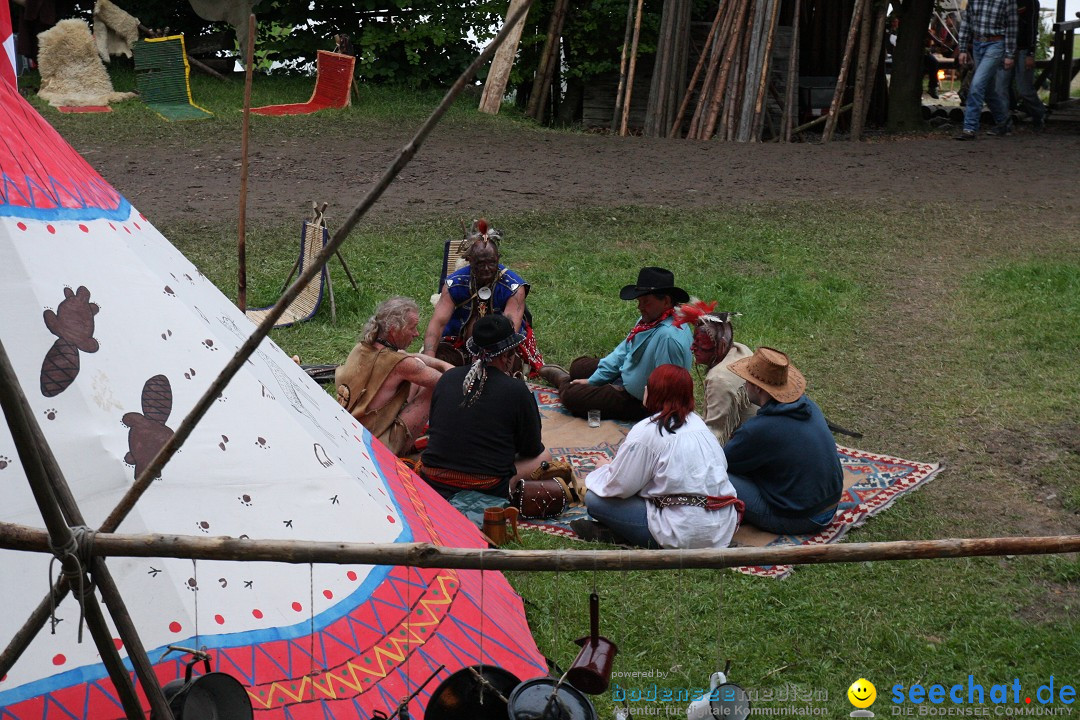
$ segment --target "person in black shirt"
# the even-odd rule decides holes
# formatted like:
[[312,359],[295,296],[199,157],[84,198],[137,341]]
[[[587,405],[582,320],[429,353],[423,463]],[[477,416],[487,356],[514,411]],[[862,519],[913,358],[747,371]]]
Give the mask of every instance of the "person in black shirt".
[[476,323],[466,346],[473,359],[472,364],[447,371],[435,386],[431,403],[429,441],[418,468],[418,474],[445,497],[462,490],[472,490],[506,498],[512,481],[529,475],[543,462],[553,460],[541,439],[541,419],[535,399],[526,383],[507,374],[516,355],[513,351],[525,340],[524,336],[516,332],[507,316],[496,314],[483,316]]

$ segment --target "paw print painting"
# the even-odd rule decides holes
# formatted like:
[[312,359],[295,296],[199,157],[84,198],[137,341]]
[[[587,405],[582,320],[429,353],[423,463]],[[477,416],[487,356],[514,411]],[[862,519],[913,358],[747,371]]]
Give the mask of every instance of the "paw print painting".
[[84,286],[79,286],[76,291],[64,287],[64,298],[55,312],[47,308],[43,314],[45,327],[57,338],[45,356],[40,373],[40,390],[45,397],[54,397],[68,388],[76,379],[80,370],[80,352],[93,353],[99,349],[99,342],[93,337],[95,326],[94,316],[100,311],[98,305],[90,302],[90,291]]
[[123,424],[129,428],[129,451],[125,457],[125,462],[134,466],[134,474],[137,479],[164,444],[171,438],[175,432],[165,424],[171,414],[173,396],[170,382],[165,375],[157,375],[148,379],[144,385],[141,398],[142,412],[127,412],[122,419]]

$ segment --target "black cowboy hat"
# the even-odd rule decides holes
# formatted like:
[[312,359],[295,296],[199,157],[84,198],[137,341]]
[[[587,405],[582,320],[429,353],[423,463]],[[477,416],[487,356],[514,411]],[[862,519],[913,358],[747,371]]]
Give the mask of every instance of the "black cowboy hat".
[[486,353],[490,356],[495,356],[514,348],[518,346],[525,340],[525,336],[515,332],[510,320],[504,315],[498,314],[491,314],[480,318],[475,324],[472,334],[465,346],[471,354],[475,356]]
[[625,300],[633,300],[647,294],[662,294],[669,295],[675,303],[684,303],[690,300],[689,294],[684,290],[674,285],[674,274],[667,269],[649,266],[642,268],[639,272],[636,284],[624,286],[620,292],[620,299]]

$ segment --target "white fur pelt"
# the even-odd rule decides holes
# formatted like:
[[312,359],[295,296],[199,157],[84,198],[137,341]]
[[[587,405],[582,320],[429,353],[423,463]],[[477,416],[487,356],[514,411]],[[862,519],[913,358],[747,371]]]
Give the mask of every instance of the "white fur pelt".
[[115,92],[108,74],[100,58],[88,25],[81,19],[60,20],[54,27],[38,35],[39,47],[38,61],[41,78],[39,95],[53,106],[93,106],[104,105],[134,97],[135,93]]
[[132,56],[132,44],[139,39],[139,20],[122,9],[109,0],[98,0],[93,10],[93,34],[99,55],[105,63],[109,63],[112,55]]

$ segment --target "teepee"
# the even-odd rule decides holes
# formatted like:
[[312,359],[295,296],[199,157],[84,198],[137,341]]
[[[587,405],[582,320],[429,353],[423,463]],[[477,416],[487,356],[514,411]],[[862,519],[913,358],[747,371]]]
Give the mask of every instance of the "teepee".
[[[90,527],[97,528],[250,332],[253,325],[125,199],[105,181],[6,82],[0,84],[0,336],[35,415]],[[467,665],[487,662],[527,680],[546,671],[527,626],[520,600],[499,573],[350,565],[301,565],[132,558],[107,560],[161,682],[183,676],[184,664],[175,654],[160,660],[169,644],[208,650],[214,669],[231,674],[245,686],[258,718],[368,718],[376,711],[390,712],[442,664],[446,668],[409,706],[416,718],[441,678]],[[120,526],[119,532],[358,542],[425,542],[462,547],[485,546],[480,532],[406,469],[267,338]],[[69,595],[56,609],[56,623],[39,633],[0,682],[0,718],[112,718],[123,713],[92,642],[77,643],[78,605]],[[0,550],[0,648],[7,644],[45,594],[49,556]],[[44,527],[7,425],[0,423],[0,521]]]

